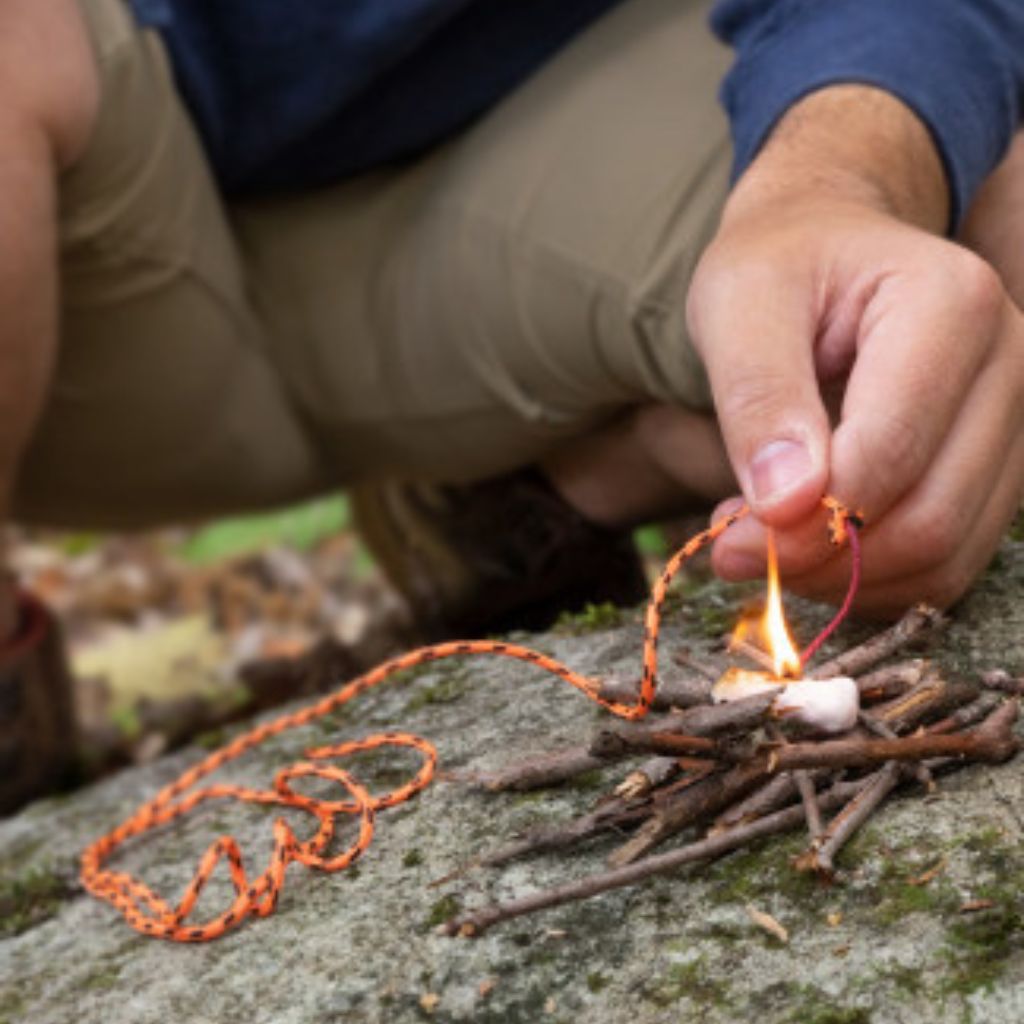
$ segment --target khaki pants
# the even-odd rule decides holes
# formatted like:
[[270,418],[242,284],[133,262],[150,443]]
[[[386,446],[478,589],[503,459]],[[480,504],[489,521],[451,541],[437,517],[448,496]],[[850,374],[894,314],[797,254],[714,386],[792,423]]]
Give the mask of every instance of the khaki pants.
[[281,503],[352,482],[391,475],[466,481],[535,461],[552,447],[640,404],[662,400],[708,409],[707,385],[684,328],[684,300],[694,262],[713,232],[727,186],[730,144],[715,93],[728,58],[704,27],[708,4],[694,0],[629,0],[600,20],[463,135],[413,163],[360,177],[316,193],[225,208],[177,93],[158,36],[135,26],[120,0],[80,0],[95,46],[103,87],[101,114],[87,154],[61,182],[62,324],[58,370],[45,416],[25,462],[15,498],[18,517],[61,524],[131,526]]

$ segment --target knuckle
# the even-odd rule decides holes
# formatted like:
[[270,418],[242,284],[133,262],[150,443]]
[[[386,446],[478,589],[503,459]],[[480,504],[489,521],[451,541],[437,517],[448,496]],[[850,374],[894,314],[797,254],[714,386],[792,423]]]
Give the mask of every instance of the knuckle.
[[966,524],[962,515],[951,504],[938,508],[932,508],[909,519],[906,524],[906,536],[913,539],[913,548],[924,567],[936,567],[936,572],[943,573],[949,572],[958,555],[966,533]]
[[1005,295],[1000,276],[990,264],[974,253],[966,249],[956,248],[949,271],[955,282],[956,291],[967,312],[983,322],[991,322],[997,319],[1003,308]]
[[877,415],[872,423],[870,443],[864,446],[865,456],[870,458],[873,473],[885,481],[885,489],[890,492],[903,483],[909,483],[916,478],[928,459],[930,447],[922,426],[911,417],[903,415],[897,410],[892,410],[887,413]]

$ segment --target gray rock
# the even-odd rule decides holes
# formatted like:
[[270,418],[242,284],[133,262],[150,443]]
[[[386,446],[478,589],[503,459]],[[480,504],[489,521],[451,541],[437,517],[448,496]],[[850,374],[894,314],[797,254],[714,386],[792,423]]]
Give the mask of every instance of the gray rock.
[[[367,1022],[729,1022],[756,1019],[765,1024],[956,1024],[1024,1021],[1024,852],[1024,758],[997,768],[971,768],[945,781],[934,800],[910,793],[892,801],[840,858],[841,882],[828,888],[792,871],[788,860],[801,846],[800,836],[785,837],[710,865],[500,926],[476,941],[438,935],[434,926],[455,908],[511,896],[599,869],[610,842],[430,886],[470,856],[528,825],[586,809],[601,790],[593,778],[540,795],[489,795],[442,781],[413,802],[380,815],[375,842],[356,870],[325,877],[292,865],[278,912],[208,945],[180,946],[138,937],[111,909],[80,892],[74,880],[77,852],[201,755],[193,748],[59,800],[42,801],[0,825],[0,904],[6,937],[0,940],[0,1021],[64,1024]],[[571,688],[519,663],[483,658],[443,663],[367,695],[329,723],[275,739],[223,775],[263,783],[309,744],[399,725],[437,740],[445,769],[488,766],[585,737],[600,714]],[[1009,542],[932,653],[961,675],[992,666],[1024,671],[1024,544]],[[225,803],[134,845],[116,860],[171,899],[180,893],[205,845],[224,831],[238,836],[252,871],[270,852],[269,814]],[[638,614],[578,636],[559,630],[530,641],[586,672],[628,672],[636,666],[641,634]],[[737,593],[712,582],[689,585],[666,630],[664,648],[683,642],[707,652],[710,634],[735,615]],[[748,905],[773,915],[790,932],[787,946],[752,925]],[[379,788],[395,783],[394,765],[377,758],[364,761],[360,774]],[[212,915],[224,906],[231,890],[222,878],[208,888],[199,909]],[[804,635],[823,620],[824,610],[796,601],[794,616]],[[959,908],[972,900],[992,900],[992,908],[967,915]],[[907,881],[938,864],[939,872],[924,886]],[[871,630],[844,630],[837,644],[850,644]]]

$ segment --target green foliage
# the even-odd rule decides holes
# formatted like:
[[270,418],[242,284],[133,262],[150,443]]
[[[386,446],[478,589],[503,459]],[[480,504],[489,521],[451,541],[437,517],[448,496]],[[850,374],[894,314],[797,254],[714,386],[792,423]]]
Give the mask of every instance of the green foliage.
[[588,603],[580,612],[562,612],[554,626],[555,631],[565,634],[579,636],[603,630],[611,629],[621,624],[624,612],[610,601],[598,604]]
[[657,526],[645,526],[634,531],[633,536],[634,543],[642,555],[662,560],[666,559],[670,552],[669,544],[663,530]]
[[349,527],[351,518],[348,502],[344,495],[336,495],[274,512],[219,520],[199,530],[188,539],[176,553],[191,564],[203,565],[248,554],[273,545],[286,545],[306,551],[331,535]]
[[65,881],[51,871],[41,868],[34,868],[20,876],[0,879],[0,936],[16,935],[55,914],[59,905],[68,895],[68,887]]
[[461,908],[461,902],[458,896],[454,894],[447,894],[434,903],[425,921],[425,929],[435,929],[446,922],[457,914]]

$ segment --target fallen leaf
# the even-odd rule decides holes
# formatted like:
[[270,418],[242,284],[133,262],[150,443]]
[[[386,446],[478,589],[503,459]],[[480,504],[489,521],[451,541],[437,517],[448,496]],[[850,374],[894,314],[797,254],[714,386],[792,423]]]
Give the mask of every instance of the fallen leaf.
[[947,864],[947,859],[944,855],[937,863],[927,870],[919,875],[907,879],[907,884],[915,886],[922,886],[928,884],[944,870]]
[[553,1015],[557,1010],[557,1000],[553,997],[548,997],[544,1004],[544,1012],[549,1015]]
[[789,937],[788,931],[771,915],[759,910],[749,903],[746,908],[748,915],[753,923],[783,943],[788,943]]
[[497,983],[494,978],[487,978],[480,982],[478,986],[478,995],[482,998],[486,998],[494,989]]
[[419,1001],[422,1009],[428,1014],[433,1014],[440,1002],[440,996],[432,992],[422,994]]
[[841,912],[835,911],[837,912],[830,912],[826,917],[827,924],[831,927],[837,927],[842,923],[843,915]]
[[971,913],[989,909],[995,906],[994,901],[989,899],[979,899],[975,900],[964,902],[958,909],[960,913]]

